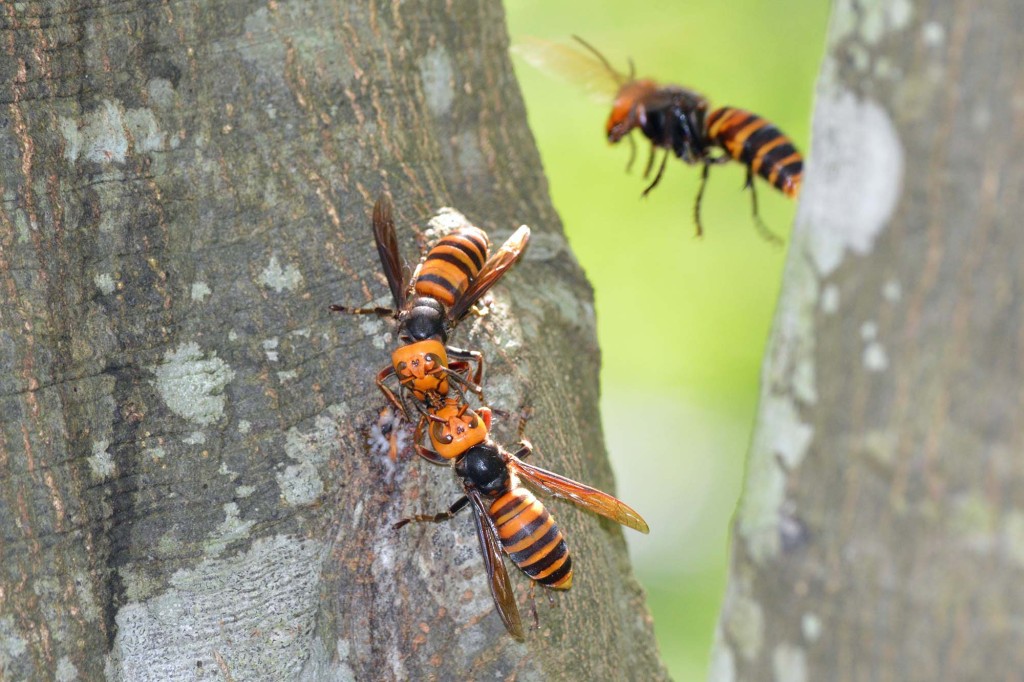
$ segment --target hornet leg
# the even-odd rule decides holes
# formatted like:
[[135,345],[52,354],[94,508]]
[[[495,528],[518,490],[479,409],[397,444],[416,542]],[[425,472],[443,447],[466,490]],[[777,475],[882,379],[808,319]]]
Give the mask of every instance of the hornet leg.
[[700,210],[703,196],[709,174],[709,170],[711,162],[706,160],[703,166],[699,188],[694,207],[694,217],[696,228],[696,237],[703,237],[703,230],[700,215]]
[[646,197],[649,192],[656,186],[658,185],[663,175],[666,165],[667,159],[669,155],[669,150],[666,150],[658,171],[654,179],[651,183],[642,193],[642,197]]
[[752,169],[749,165],[747,168],[747,177],[745,187],[750,190],[752,201],[752,212],[755,226],[758,231],[765,239],[774,244],[778,245],[782,245],[782,239],[775,234],[764,224],[759,215],[754,178]]
[[354,308],[335,304],[330,304],[329,309],[335,312],[339,312],[356,315],[371,314],[382,316],[395,316],[397,312],[389,308],[379,307]]
[[392,529],[396,530],[412,522],[431,522],[436,523],[445,521],[450,519],[468,504],[469,500],[468,496],[462,496],[446,511],[435,514],[423,514],[401,519],[392,525]]
[[626,170],[627,174],[630,173],[632,167],[635,160],[637,149],[636,141],[632,135],[629,135],[628,137],[630,148],[630,155],[629,159],[627,163]]

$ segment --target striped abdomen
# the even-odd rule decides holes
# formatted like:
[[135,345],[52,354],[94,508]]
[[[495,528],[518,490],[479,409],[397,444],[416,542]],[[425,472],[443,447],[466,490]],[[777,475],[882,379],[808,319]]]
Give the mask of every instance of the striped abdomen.
[[776,127],[756,114],[731,107],[722,107],[711,112],[706,119],[707,136],[716,144],[722,147],[731,157],[747,166],[789,197],[796,197],[799,193],[802,176],[802,158],[790,139]]
[[457,297],[467,289],[471,281],[479,272],[488,256],[489,243],[486,233],[474,226],[465,226],[454,231],[437,242],[429,251],[417,277],[415,287],[417,295],[435,298],[446,306],[451,306]]
[[516,486],[502,494],[490,505],[489,514],[497,530],[501,544],[514,563],[530,577],[545,586],[557,589],[569,589],[572,583],[572,561],[563,537],[550,514],[530,491]]

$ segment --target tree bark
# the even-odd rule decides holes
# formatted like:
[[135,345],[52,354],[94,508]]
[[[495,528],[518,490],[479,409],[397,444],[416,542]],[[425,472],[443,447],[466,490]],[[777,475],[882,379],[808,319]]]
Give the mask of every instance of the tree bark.
[[1024,668],[1024,637],[1018,624],[1024,613],[1024,432],[1024,312],[1022,308],[1024,145],[1024,9],[1008,0],[979,4],[955,2],[836,3],[818,91],[810,162],[763,379],[762,398],[734,540],[731,574],[714,657],[714,680],[1017,680]]
[[[399,453],[397,467],[368,444],[383,401],[372,381],[396,341],[387,321],[332,315],[328,303],[389,302],[370,232],[369,209],[382,191],[394,196],[400,244],[410,260],[417,258],[428,220],[442,206],[455,206],[499,242],[522,222],[535,229],[525,260],[494,290],[490,315],[462,325],[455,342],[482,350],[489,361],[485,387],[489,401],[513,416],[523,403],[536,408],[528,433],[544,466],[611,490],[597,410],[598,364],[591,291],[561,235],[506,52],[504,18],[499,3],[216,1],[88,3],[54,1],[0,5],[0,165],[0,339],[2,426],[0,430],[0,677],[7,679],[626,679],[664,678],[640,589],[632,578],[620,529],[565,504],[550,502],[577,559],[577,580],[555,611],[538,599],[540,628],[521,646],[506,635],[491,603],[471,519],[465,513],[446,525],[389,530],[399,516],[443,510],[459,493],[450,472]],[[499,441],[515,439],[515,418],[496,424]],[[513,574],[523,604],[528,580]]]

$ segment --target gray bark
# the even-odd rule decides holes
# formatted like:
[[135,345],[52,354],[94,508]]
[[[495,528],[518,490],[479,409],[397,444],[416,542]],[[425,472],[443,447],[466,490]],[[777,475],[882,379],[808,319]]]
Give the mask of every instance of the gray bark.
[[[550,502],[577,559],[577,581],[555,610],[538,594],[541,628],[522,646],[508,637],[493,610],[469,514],[444,525],[391,531],[390,523],[403,515],[444,509],[458,494],[452,474],[402,453],[397,466],[367,445],[383,401],[372,381],[396,340],[387,321],[332,315],[328,303],[389,302],[370,233],[369,210],[381,191],[394,196],[400,241],[409,259],[417,257],[428,219],[443,205],[454,206],[500,241],[522,222],[536,234],[524,261],[494,290],[491,314],[460,327],[456,342],[483,350],[490,362],[486,388],[491,403],[513,414],[524,403],[537,410],[528,432],[545,466],[611,490],[597,412],[598,366],[591,291],[561,235],[509,63],[504,18],[499,3],[179,1],[160,3],[21,2],[0,4],[0,407],[0,677],[7,679],[610,679],[663,677],[641,591],[631,575],[620,530],[568,505]],[[503,419],[494,430],[506,444],[515,437],[515,419]],[[512,578],[523,598],[528,581],[516,573]]]
[[763,379],[762,399],[734,541],[729,589],[722,615],[712,678],[718,680],[1018,680],[1024,667],[1024,427],[1024,293],[1022,289],[1024,188],[1024,7],[1008,0],[989,3],[937,2],[858,3],[836,3],[817,95],[810,162]]

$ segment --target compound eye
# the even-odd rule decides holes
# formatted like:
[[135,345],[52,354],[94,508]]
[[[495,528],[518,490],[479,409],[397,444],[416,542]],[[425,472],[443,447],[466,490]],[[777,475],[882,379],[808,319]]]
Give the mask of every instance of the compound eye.
[[453,438],[451,434],[446,434],[444,430],[446,425],[435,422],[431,424],[431,437],[436,441],[443,444],[449,444],[453,442]]

